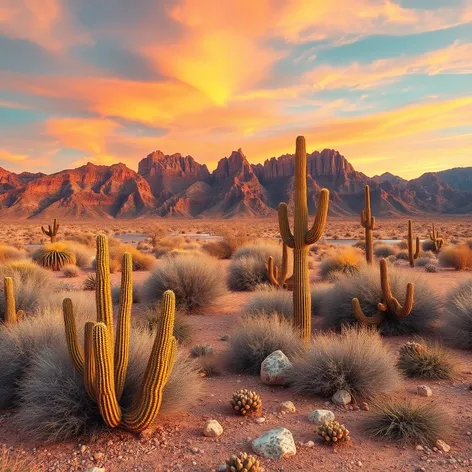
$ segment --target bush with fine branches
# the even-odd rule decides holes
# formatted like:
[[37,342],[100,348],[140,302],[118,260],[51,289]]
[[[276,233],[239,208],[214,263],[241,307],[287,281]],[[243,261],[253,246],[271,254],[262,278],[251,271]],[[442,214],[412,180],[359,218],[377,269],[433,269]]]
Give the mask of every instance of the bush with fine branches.
[[365,257],[360,249],[356,248],[353,246],[347,246],[347,247],[331,250],[323,260],[319,269],[319,274],[323,279],[327,279],[335,273],[352,273],[357,272],[364,263]]
[[244,310],[244,314],[252,316],[257,316],[261,314],[268,315],[278,314],[282,315],[287,319],[291,319],[293,316],[293,301],[291,292],[273,287],[269,285],[261,285],[251,296]]
[[449,268],[453,268],[458,271],[467,269],[468,268],[472,268],[472,250],[466,244],[460,243],[458,245],[452,246],[447,247],[440,252],[439,257],[439,263],[442,267]]

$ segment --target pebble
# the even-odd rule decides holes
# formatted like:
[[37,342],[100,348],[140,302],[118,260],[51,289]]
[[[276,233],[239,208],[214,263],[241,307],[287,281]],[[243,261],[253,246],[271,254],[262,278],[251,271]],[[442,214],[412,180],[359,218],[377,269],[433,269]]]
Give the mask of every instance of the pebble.
[[99,461],[103,459],[105,455],[103,452],[98,452],[94,454],[93,453],[93,458],[97,461]]
[[326,421],[332,421],[335,419],[335,415],[332,411],[328,410],[318,409],[313,411],[308,414],[308,419],[311,423],[322,424]]
[[446,453],[448,453],[451,449],[451,447],[441,439],[438,439],[436,442],[436,447]]
[[255,423],[260,424],[264,423],[266,420],[266,418],[264,417],[258,417],[260,418],[256,418],[255,421],[254,419]]
[[208,420],[205,424],[203,430],[203,432],[204,436],[213,438],[221,436],[223,433],[223,428],[219,422],[215,420]]
[[433,393],[430,387],[426,385],[421,385],[417,386],[417,391],[418,395],[425,397],[430,397],[434,394]]
[[280,404],[280,411],[284,413],[294,413],[296,412],[296,408],[292,401],[285,401]]
[[333,403],[343,406],[348,405],[352,400],[352,398],[349,392],[345,390],[339,390],[333,395],[332,399]]

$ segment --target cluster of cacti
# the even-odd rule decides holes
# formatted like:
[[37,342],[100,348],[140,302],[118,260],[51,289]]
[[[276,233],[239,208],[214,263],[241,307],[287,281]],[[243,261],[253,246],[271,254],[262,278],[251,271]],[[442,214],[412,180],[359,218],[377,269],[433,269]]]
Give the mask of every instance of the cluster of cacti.
[[60,226],[60,225],[55,217],[52,225],[48,225],[48,229],[46,230],[42,225],[41,227],[42,233],[49,237],[51,243],[55,243],[57,240],[57,236]]
[[212,347],[208,345],[196,345],[198,346],[194,346],[191,350],[191,353],[192,357],[199,357],[209,355],[213,355],[214,351]]
[[371,209],[370,188],[369,185],[365,185],[365,207],[361,213],[361,224],[365,230],[365,250],[366,260],[368,264],[373,264],[373,230],[375,226],[375,218],[372,214]]
[[311,300],[308,264],[308,247],[319,240],[325,230],[329,203],[329,192],[326,188],[321,190],[319,196],[316,216],[312,228],[308,229],[307,183],[306,154],[306,145],[304,136],[298,136],[296,142],[295,169],[295,203],[294,230],[292,235],[288,217],[288,207],[286,203],[280,203],[278,210],[280,233],[284,244],[293,249],[294,260],[293,267],[293,301],[294,307],[293,322],[295,329],[299,331],[304,343],[308,342],[311,336]]
[[328,443],[332,444],[350,441],[350,433],[344,425],[341,425],[338,421],[332,420],[334,421],[325,421],[322,425],[317,428],[318,435],[322,437]]
[[76,259],[74,254],[66,245],[59,243],[44,245],[33,254],[33,259],[40,265],[45,268],[55,271],[59,271],[66,265],[70,264],[75,265],[76,263]]
[[419,343],[415,342],[406,342],[399,350],[399,354],[400,358],[409,355],[418,355],[425,352],[426,349],[425,346]]
[[434,251],[435,253],[439,253],[442,248],[444,243],[444,239],[440,236],[439,232],[436,232],[434,222],[432,225],[432,231],[430,231],[429,236],[434,245]]
[[247,390],[248,389],[243,389],[234,393],[231,401],[230,402],[235,412],[240,415],[247,416],[252,414],[256,414],[260,412],[262,408],[262,401],[260,397],[256,392]]
[[372,316],[366,316],[362,311],[359,300],[355,297],[352,301],[354,315],[361,324],[368,325],[379,325],[384,321],[387,314],[399,318],[404,318],[411,314],[414,303],[414,286],[412,282],[407,284],[405,299],[403,305],[393,296],[390,285],[388,270],[388,262],[384,259],[380,259],[380,278],[381,282],[382,298],[381,302],[377,304],[378,312]]
[[116,339],[114,335],[113,315],[109,263],[108,242],[106,236],[97,236],[96,276],[96,292],[97,322],[86,322],[84,333],[84,348],[79,344],[77,324],[74,315],[73,305],[70,299],[64,299],[63,308],[67,344],[75,369],[83,376],[85,388],[89,395],[97,403],[101,416],[108,427],[120,426],[132,432],[139,432],[149,427],[156,417],[160,409],[163,391],[173,367],[176,348],[176,341],[173,335],[175,308],[175,297],[172,291],[165,291],[161,304],[162,311],[155,339],[138,397],[128,410],[123,411],[119,403],[124,388],[128,365],[132,295],[132,259],[129,253],[123,254],[120,298]]
[[11,325],[15,324],[22,319],[24,313],[22,310],[16,311],[16,304],[14,291],[13,280],[9,277],[4,277],[4,288],[5,308],[5,312],[2,321],[4,325]]
[[409,262],[411,267],[414,267],[415,263],[413,262],[419,257],[420,249],[420,241],[419,237],[416,237],[416,247],[414,251],[413,248],[413,241],[412,222],[410,218],[408,221],[408,236],[407,240],[408,246],[408,256]]
[[288,248],[284,242],[282,245],[282,258],[280,270],[274,263],[274,260],[272,256],[269,256],[267,264],[267,272],[269,281],[273,286],[281,288],[288,288],[287,282],[288,280]]
[[226,470],[232,472],[263,472],[263,469],[259,461],[255,456],[249,455],[245,452],[241,452],[237,455],[232,455],[226,462]]

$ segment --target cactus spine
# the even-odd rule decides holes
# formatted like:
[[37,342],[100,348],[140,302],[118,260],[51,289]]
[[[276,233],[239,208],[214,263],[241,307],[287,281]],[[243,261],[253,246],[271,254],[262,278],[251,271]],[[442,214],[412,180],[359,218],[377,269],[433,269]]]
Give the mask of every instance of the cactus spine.
[[292,235],[288,218],[288,208],[286,203],[280,203],[278,210],[280,233],[283,241],[288,247],[292,248],[294,253],[293,294],[294,313],[293,320],[294,327],[299,330],[304,342],[308,342],[311,336],[311,297],[309,287],[308,256],[308,250],[309,246],[319,240],[325,229],[329,202],[329,190],[321,189],[318,201],[317,213],[312,228],[308,230],[308,214],[306,176],[306,145],[304,136],[298,136],[296,142],[295,169],[295,205],[294,230]]
[[4,289],[5,307],[5,311],[3,321],[4,325],[11,325],[15,324],[22,319],[24,313],[22,310],[16,311],[16,304],[14,290],[13,281],[11,277],[4,277]]
[[392,295],[390,284],[388,270],[388,265],[386,259],[380,259],[380,275],[382,295],[382,301],[377,305],[378,311],[376,314],[370,317],[366,316],[362,311],[359,300],[355,297],[352,301],[354,315],[361,324],[370,325],[380,325],[385,319],[387,313],[397,318],[404,318],[410,315],[414,304],[414,286],[411,282],[407,284],[405,299],[403,305]]
[[372,217],[371,206],[370,189],[369,185],[365,185],[365,209],[362,210],[361,215],[361,224],[365,229],[365,248],[366,260],[368,264],[373,264],[373,230],[375,226],[375,218],[373,215]]
[[165,291],[162,302],[162,313],[147,368],[143,380],[139,396],[135,403],[131,405],[128,411],[123,411],[119,403],[124,388],[128,366],[131,312],[132,302],[132,259],[129,253],[123,254],[121,288],[116,339],[114,338],[113,319],[109,264],[108,243],[104,236],[98,236],[96,266],[97,287],[96,291],[97,321],[85,323],[84,336],[84,348],[79,344],[77,326],[71,300],[66,298],[63,303],[63,311],[67,344],[74,367],[83,377],[86,391],[97,404],[104,422],[110,427],[120,426],[132,432],[138,432],[148,428],[159,412],[162,400],[162,393],[172,370],[175,358],[176,344],[173,332],[175,309],[175,294],[171,291]]
[[409,262],[411,267],[414,267],[415,263],[413,262],[418,258],[420,250],[420,242],[419,237],[416,237],[416,247],[414,252],[413,249],[413,238],[412,225],[412,221],[410,218],[408,221],[408,236],[407,240],[408,244],[408,254]]
[[439,253],[444,243],[444,241],[442,237],[441,238],[439,232],[436,232],[434,222],[432,225],[432,230],[429,235],[431,241],[433,241],[434,245],[434,251],[435,253]]
[[276,287],[281,287],[285,288],[285,282],[287,281],[288,267],[288,250],[287,245],[283,242],[282,253],[282,260],[280,270],[274,263],[273,257],[269,255],[267,266],[267,272],[270,283]]
[[57,236],[60,226],[60,225],[55,217],[52,225],[48,225],[48,229],[46,230],[42,225],[41,227],[42,233],[49,237],[51,243],[55,243],[57,240]]

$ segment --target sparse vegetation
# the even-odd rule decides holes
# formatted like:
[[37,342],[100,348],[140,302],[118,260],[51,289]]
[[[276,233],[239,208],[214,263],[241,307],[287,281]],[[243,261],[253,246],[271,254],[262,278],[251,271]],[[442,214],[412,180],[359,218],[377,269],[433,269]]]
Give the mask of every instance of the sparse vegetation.
[[378,244],[374,245],[374,255],[378,258],[386,258],[390,256],[394,256],[396,255],[398,251],[396,247],[392,245],[386,244]]
[[32,258],[36,262],[41,266],[52,271],[57,271],[61,270],[63,266],[71,264],[75,266],[76,262],[75,254],[66,244],[59,242],[61,243],[53,243],[43,246],[33,253]]
[[439,257],[439,264],[443,267],[449,268],[453,268],[458,271],[467,269],[472,267],[472,250],[466,244],[460,243],[458,245],[452,246],[447,247],[440,252]]
[[80,273],[80,269],[75,265],[68,264],[70,265],[66,265],[62,268],[62,272],[65,278],[74,278],[78,277]]
[[282,315],[287,319],[291,319],[293,316],[293,307],[292,294],[288,291],[275,288],[271,286],[263,285],[252,294],[244,310],[244,314],[252,316],[266,315],[271,316],[274,314],[278,314]]
[[319,274],[323,279],[328,279],[334,273],[352,273],[357,272],[364,262],[364,256],[361,250],[352,246],[349,246],[340,248],[330,251],[320,265]]

